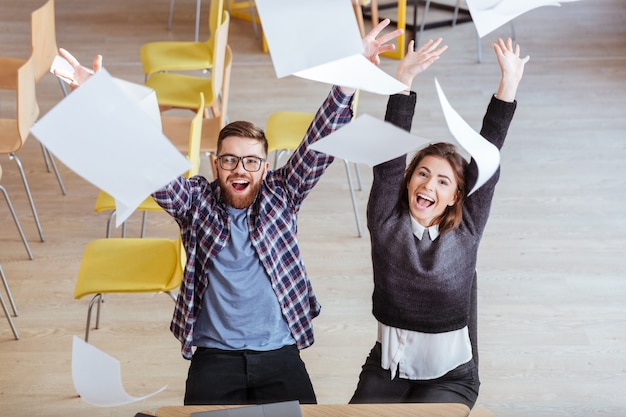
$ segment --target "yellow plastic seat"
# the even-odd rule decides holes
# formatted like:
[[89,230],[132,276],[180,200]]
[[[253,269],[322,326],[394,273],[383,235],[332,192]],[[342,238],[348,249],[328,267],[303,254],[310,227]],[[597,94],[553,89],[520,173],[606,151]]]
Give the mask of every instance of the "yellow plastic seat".
[[[215,106],[219,98],[225,67],[229,64],[226,60],[229,24],[230,20],[228,12],[224,11],[222,21],[215,34],[213,69],[209,77],[188,75],[177,73],[156,73],[149,77],[145,84],[156,92],[157,100],[162,111],[170,109],[185,109],[194,110],[198,108],[199,100],[199,93],[203,93],[205,101],[205,115],[209,115],[209,109]],[[232,59],[232,53],[229,58]]]
[[181,239],[153,238],[105,238],[92,241],[87,246],[83,254],[75,286],[74,298],[79,299],[88,295],[94,295],[89,304],[85,334],[85,341],[88,341],[93,305],[98,304],[95,328],[99,328],[100,320],[101,305],[103,294],[114,293],[135,293],[164,292],[168,294],[175,300],[172,291],[179,287],[183,275],[185,256]]
[[[162,126],[164,134],[169,138],[171,134],[177,141],[175,145],[181,152],[187,152],[187,158],[191,163],[191,168],[184,176],[190,177],[199,174],[201,160],[200,157],[202,142],[203,116],[204,108],[204,99],[202,93],[200,93],[198,108],[196,114],[192,119],[186,118],[175,118],[162,116]],[[107,223],[107,238],[111,236],[112,222],[115,215],[115,199],[109,194],[102,190],[100,190],[94,206],[94,211],[98,213],[105,211],[111,211]],[[142,211],[143,215],[141,233],[142,238],[145,234],[145,225],[148,211],[157,212],[163,211],[161,207],[157,204],[150,195],[136,208],[136,211]],[[122,237],[125,237],[125,222],[122,228]],[[184,144],[181,138],[186,138]]]
[[[274,168],[278,167],[278,162],[282,155],[290,152],[296,149],[303,139],[315,115],[315,113],[286,111],[278,111],[271,114],[267,119],[265,132],[268,142],[268,152],[274,152]],[[362,232],[358,207],[354,190],[350,165],[349,161],[344,159],[348,184],[353,206],[358,235],[358,237],[362,237]],[[359,91],[357,90],[353,103],[353,113],[356,115]],[[358,166],[354,164],[358,182],[359,190],[362,188]]]
[[[30,129],[39,116],[39,108],[36,99],[35,82],[33,60],[32,55],[18,70],[15,75],[16,95],[16,118],[0,118],[0,155],[7,155],[15,161],[18,167],[26,192],[39,233],[41,241],[45,240],[43,232],[31,192],[29,184],[21,161],[17,154],[23,147],[30,133]],[[3,65],[3,58],[0,57],[0,69]]]
[[146,81],[153,73],[171,71],[210,70],[213,66],[213,56],[215,37],[215,33],[220,24],[223,15],[224,7],[224,0],[211,0],[208,23],[209,31],[209,36],[206,41],[162,41],[150,42],[141,46],[140,51],[140,57]]

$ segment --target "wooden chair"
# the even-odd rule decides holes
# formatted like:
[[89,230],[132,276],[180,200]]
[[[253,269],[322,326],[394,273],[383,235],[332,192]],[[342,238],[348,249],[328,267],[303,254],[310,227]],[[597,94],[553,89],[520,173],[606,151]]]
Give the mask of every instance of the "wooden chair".
[[[1,304],[12,331],[15,339],[19,341],[19,334],[15,325],[12,318],[11,314],[1,293],[0,294],[0,304]],[[18,315],[17,309],[15,304],[3,270],[0,264],[0,277],[6,292],[13,311],[13,316],[17,317]]]
[[[45,4],[31,13],[31,49],[30,54],[33,58],[35,83],[38,83],[49,71],[51,65],[57,53],[56,33],[55,28],[55,5],[54,0],[48,0]],[[16,77],[17,69],[25,63],[27,59],[9,58],[4,57],[0,59],[0,89],[14,90],[17,88]],[[66,190],[54,158],[42,144],[42,150],[46,167],[49,173],[51,168],[54,172],[60,187],[63,195],[66,195]],[[68,94],[67,86],[60,80],[58,80],[64,96]]]
[[209,36],[206,40],[201,42],[197,40],[193,41],[160,41],[147,43],[141,46],[140,51],[140,57],[146,81],[153,74],[158,72],[177,71],[210,70],[213,66],[213,53],[215,46],[215,33],[220,24],[223,15],[224,5],[224,0],[212,0],[210,4],[210,10],[208,22]]
[[[7,155],[16,162],[30,203],[31,208],[39,233],[42,243],[45,239],[26,175],[20,159],[17,154],[22,148],[30,133],[30,129],[37,119],[39,115],[39,109],[36,98],[33,55],[17,70],[15,78],[16,92],[16,118],[0,118],[0,154]],[[3,67],[4,62],[3,58],[0,58],[0,68]]]
[[203,93],[205,101],[205,116],[209,116],[211,108],[215,108],[219,100],[220,93],[226,61],[226,55],[230,17],[228,12],[224,10],[222,21],[215,33],[213,56],[213,69],[210,77],[195,76],[177,73],[156,73],[149,77],[145,84],[156,92],[157,100],[162,111],[173,109],[187,109],[195,111],[199,103],[199,93]]

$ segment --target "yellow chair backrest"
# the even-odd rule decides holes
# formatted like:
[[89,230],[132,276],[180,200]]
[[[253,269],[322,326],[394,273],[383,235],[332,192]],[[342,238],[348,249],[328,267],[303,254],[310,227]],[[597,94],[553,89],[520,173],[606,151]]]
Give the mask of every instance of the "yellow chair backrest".
[[200,150],[202,142],[202,122],[204,110],[204,94],[200,92],[200,105],[197,112],[191,122],[189,137],[188,151],[187,158],[191,163],[191,167],[186,176],[191,177],[199,174],[201,160],[200,155],[201,154]]
[[230,18],[230,15],[228,11],[224,11],[222,22],[215,32],[213,47],[213,68],[222,70],[213,71],[211,75],[213,91],[216,97],[219,96],[222,86],[224,74],[224,70],[226,63],[226,54],[228,42]]
[[222,17],[224,9],[224,0],[211,0],[210,4],[209,19],[209,30],[210,36],[209,41],[211,41],[214,35],[220,24],[220,21]]

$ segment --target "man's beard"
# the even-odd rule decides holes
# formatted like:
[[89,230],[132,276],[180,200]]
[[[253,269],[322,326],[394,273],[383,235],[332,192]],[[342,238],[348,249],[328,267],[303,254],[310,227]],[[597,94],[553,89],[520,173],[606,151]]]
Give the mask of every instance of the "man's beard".
[[241,209],[249,207],[254,201],[260,190],[263,181],[253,182],[249,182],[246,193],[240,195],[235,193],[229,185],[227,185],[220,177],[219,182],[223,198],[228,205],[236,209]]

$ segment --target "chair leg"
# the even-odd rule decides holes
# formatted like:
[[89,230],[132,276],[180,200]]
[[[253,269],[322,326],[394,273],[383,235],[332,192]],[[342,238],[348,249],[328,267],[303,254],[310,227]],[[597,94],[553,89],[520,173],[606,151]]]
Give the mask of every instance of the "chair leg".
[[[44,157],[46,161],[46,166],[48,166],[48,160],[49,162],[52,167],[60,187],[63,195],[67,195],[66,190],[55,160],[54,157],[46,147],[42,145],[42,149],[44,153]],[[48,172],[50,171],[48,167]]]
[[5,187],[0,186],[0,190],[1,190],[7,203],[7,205],[16,225],[17,228],[30,259],[34,259],[31,249],[22,228],[18,218]]
[[479,37],[478,32],[476,36],[477,52],[477,61],[479,64],[482,63],[482,45],[480,35]]
[[199,34],[200,20],[201,0],[197,0],[196,9],[196,13],[195,32],[195,36],[194,38],[195,42],[199,42]]
[[44,242],[45,238],[43,232],[32,196],[28,182],[22,165],[20,160],[16,154],[10,154],[10,158],[15,160],[21,175],[22,179],[31,207],[33,214],[39,233],[41,241]]
[[253,1],[254,0],[249,0],[248,2],[249,4],[251,19],[255,36],[256,39],[259,39],[259,29],[257,24],[256,13],[255,9],[256,7]]
[[[11,316],[10,312],[6,305],[5,300],[0,292],[0,304],[1,304],[16,340],[19,340],[19,334]],[[7,281],[4,272],[0,265],[0,276],[6,291],[13,310],[13,315],[17,317],[18,313]]]
[[[415,48],[419,48],[421,40],[424,30],[429,10],[430,4],[430,0],[427,0],[425,6],[421,24],[420,23],[420,28],[418,33],[416,37],[415,46]],[[418,6],[418,2],[416,2],[415,7],[416,11]]]
[[461,0],[457,0],[457,3],[454,10],[453,14],[452,27],[455,27],[458,19],[458,15],[460,7]]
[[170,0],[169,16],[168,17],[167,30],[170,31],[171,31],[173,19],[174,6],[175,0]]
[[356,176],[357,177],[358,191],[362,191],[363,187],[362,188],[362,183],[360,174],[360,170],[358,165],[359,164],[355,163],[353,164]]
[[88,342],[89,335],[90,329],[91,318],[93,306],[97,303],[97,311],[96,324],[95,328],[98,329],[99,327],[100,309],[100,305],[102,298],[102,294],[96,294],[91,300],[88,307],[87,319],[86,323],[85,336],[85,342]]
[[360,221],[356,199],[352,182],[352,178],[350,170],[350,165],[349,161],[344,159],[349,188],[352,201],[353,207],[357,228],[358,233],[358,237],[362,237],[362,233]]
[[141,235],[140,233],[141,238],[144,238],[145,234],[146,225],[147,217],[147,211],[143,211],[142,220],[141,231]]

